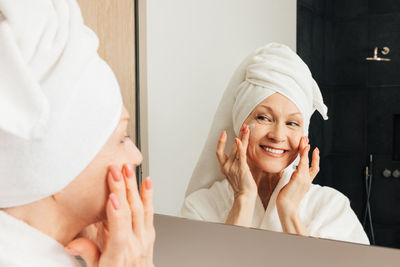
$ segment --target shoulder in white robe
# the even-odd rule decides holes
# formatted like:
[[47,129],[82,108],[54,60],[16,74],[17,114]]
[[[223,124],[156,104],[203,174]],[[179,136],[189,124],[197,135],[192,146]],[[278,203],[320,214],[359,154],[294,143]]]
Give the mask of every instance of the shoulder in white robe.
[[[309,231],[310,236],[365,244],[369,244],[369,240],[363,228],[353,210],[351,209],[349,199],[337,190],[329,187],[312,184],[308,192],[304,197],[299,206],[299,215],[302,221]],[[194,192],[185,198],[180,215],[186,218],[213,222],[224,223],[232,207],[234,199],[233,191],[227,179],[215,182],[209,189],[201,189]],[[260,198],[257,197],[252,223],[252,227],[274,231],[283,232],[276,207],[276,198],[282,187],[287,184],[288,180],[281,179],[272,194],[266,210],[264,208]]]
[[0,266],[9,267],[64,267],[81,267],[82,265],[75,257],[70,255],[64,247],[64,246],[45,234],[23,222],[9,215],[5,211],[0,211]]

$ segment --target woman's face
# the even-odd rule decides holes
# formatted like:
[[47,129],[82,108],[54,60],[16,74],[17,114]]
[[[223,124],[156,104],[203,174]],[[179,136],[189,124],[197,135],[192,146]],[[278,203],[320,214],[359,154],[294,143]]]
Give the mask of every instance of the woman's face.
[[254,127],[250,126],[250,134],[247,154],[250,166],[261,170],[268,173],[279,173],[295,160],[298,154],[298,148],[300,139],[303,135],[303,117],[296,105],[287,98],[279,93],[275,93],[266,99],[256,107],[246,120],[245,124],[249,125],[253,124]]
[[100,151],[84,170],[65,188],[61,191],[54,195],[55,199],[68,211],[74,213],[81,218],[90,221],[99,221],[105,218],[105,207],[109,192],[106,180],[108,172],[108,167],[112,164],[118,166],[121,170],[124,163],[127,163],[136,166],[140,165],[142,161],[142,155],[130,138],[127,133],[127,127],[129,120],[129,115],[124,106],[122,113],[121,118],[116,128]]

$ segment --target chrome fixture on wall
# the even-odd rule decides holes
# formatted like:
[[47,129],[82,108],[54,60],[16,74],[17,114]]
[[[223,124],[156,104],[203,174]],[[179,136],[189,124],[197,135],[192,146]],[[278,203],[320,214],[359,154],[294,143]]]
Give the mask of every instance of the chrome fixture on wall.
[[[372,57],[367,57],[366,60],[369,61],[389,61],[392,59],[386,58],[378,57],[378,47],[375,47],[374,50],[374,56]],[[389,54],[390,50],[389,47],[385,47],[387,46],[383,47],[381,51],[379,52],[383,55],[385,55]]]

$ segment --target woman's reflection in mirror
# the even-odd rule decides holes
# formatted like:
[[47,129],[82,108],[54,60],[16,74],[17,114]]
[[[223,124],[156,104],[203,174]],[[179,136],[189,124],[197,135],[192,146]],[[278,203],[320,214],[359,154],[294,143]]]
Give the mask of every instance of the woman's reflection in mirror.
[[258,49],[245,59],[236,72],[227,88],[216,113],[207,142],[192,176],[181,211],[181,215],[188,218],[264,229],[288,233],[369,244],[369,240],[351,207],[348,198],[333,188],[320,186],[312,183],[319,171],[320,152],[318,148],[313,149],[310,157],[311,148],[308,131],[311,116],[316,110],[327,120],[327,110],[320,91],[307,66],[288,46],[272,43]]

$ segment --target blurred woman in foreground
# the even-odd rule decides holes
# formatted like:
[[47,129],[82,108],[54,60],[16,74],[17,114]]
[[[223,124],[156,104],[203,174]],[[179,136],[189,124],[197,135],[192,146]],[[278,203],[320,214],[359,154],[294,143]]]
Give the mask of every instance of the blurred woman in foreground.
[[[81,266],[74,256],[80,255],[89,266],[153,266],[152,258],[155,235],[153,224],[152,184],[149,177],[145,179],[139,194],[133,168],[141,163],[143,157],[127,135],[129,115],[123,106],[119,86],[110,68],[97,54],[98,40],[94,33],[84,25],[80,10],[75,0],[0,0],[0,209],[0,266]],[[93,240],[83,237],[80,233],[94,222],[96,236]]]

